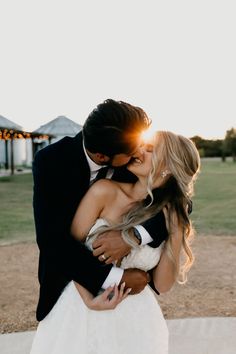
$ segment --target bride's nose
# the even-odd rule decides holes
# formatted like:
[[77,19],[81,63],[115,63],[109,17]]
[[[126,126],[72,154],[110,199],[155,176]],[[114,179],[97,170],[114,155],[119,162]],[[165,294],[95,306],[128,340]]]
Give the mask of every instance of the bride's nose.
[[143,157],[145,150],[143,146],[141,146],[136,150],[135,155],[135,157],[141,159]]

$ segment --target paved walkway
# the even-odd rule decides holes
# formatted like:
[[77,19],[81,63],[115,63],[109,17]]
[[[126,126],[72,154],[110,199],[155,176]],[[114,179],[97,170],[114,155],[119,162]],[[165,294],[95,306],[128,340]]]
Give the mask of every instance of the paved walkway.
[[[219,318],[195,318],[191,319],[169,320],[167,321],[170,333],[170,347],[169,354],[236,354],[236,318]],[[32,341],[35,332],[18,332],[20,333],[4,334],[0,335],[0,354],[29,354]]]

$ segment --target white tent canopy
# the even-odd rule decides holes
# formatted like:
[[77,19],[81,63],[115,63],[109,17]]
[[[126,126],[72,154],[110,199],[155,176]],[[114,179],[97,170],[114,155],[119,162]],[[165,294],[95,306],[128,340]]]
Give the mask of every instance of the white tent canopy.
[[[50,140],[54,135],[46,134],[41,134],[28,132],[24,131],[21,126],[6,118],[0,115],[0,168],[5,165],[5,169],[8,170],[10,165],[11,170],[11,174],[14,174],[15,165],[19,165],[28,164],[30,159],[30,164],[34,155],[35,145],[33,140],[37,138],[38,140],[40,137],[41,141],[46,140],[44,139]],[[29,150],[27,147],[29,144]],[[28,140],[31,139],[31,141]]]
[[0,115],[0,128],[7,129],[11,129],[21,131],[23,130],[23,128],[10,120]]
[[60,116],[46,124],[41,126],[32,133],[49,134],[51,134],[57,137],[68,136],[73,136],[77,134],[82,128],[83,127],[79,124],[64,116]]

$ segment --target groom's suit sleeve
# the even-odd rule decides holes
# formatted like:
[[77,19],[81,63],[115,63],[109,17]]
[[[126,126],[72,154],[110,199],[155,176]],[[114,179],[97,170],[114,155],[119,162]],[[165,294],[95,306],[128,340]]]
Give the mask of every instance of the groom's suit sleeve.
[[[100,288],[110,271],[111,266],[103,266],[91,252],[87,250],[83,244],[73,238],[70,234],[70,227],[73,216],[80,200],[87,190],[85,187],[77,188],[80,181],[77,177],[72,177],[70,161],[65,161],[63,155],[58,159],[58,154],[53,154],[53,147],[47,150],[47,148],[40,151],[35,157],[33,165],[34,187],[34,196],[33,201],[35,222],[37,241],[40,251],[39,274],[39,280],[42,285],[44,278],[50,279],[47,275],[47,271],[63,276],[65,281],[75,280],[88,289],[91,293],[96,294]],[[68,162],[68,171],[65,167]]]
[[148,220],[141,225],[148,233],[151,237],[152,241],[148,243],[148,245],[154,248],[159,246],[167,237],[168,236],[168,232],[166,226],[165,217],[163,211],[161,211],[153,217]]
[[[148,244],[148,245],[154,248],[159,246],[163,241],[167,239],[168,235],[168,230],[167,232],[165,217],[163,211],[161,211],[153,217],[148,220],[141,225],[137,227],[137,229],[140,233],[140,231],[139,227],[141,226],[141,232],[143,227],[148,234],[151,238],[152,239],[151,243],[149,239]],[[189,200],[188,209],[188,214],[191,214],[192,210],[192,202],[193,201]],[[141,239],[142,237],[142,231],[141,233]],[[144,244],[148,242],[142,242]]]

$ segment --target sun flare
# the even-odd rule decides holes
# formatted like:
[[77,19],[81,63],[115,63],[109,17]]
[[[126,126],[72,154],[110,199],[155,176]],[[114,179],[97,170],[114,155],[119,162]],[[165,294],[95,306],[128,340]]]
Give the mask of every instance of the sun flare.
[[154,135],[156,130],[155,129],[153,126],[150,126],[148,129],[143,132],[141,136],[144,143],[147,143],[151,141]]

